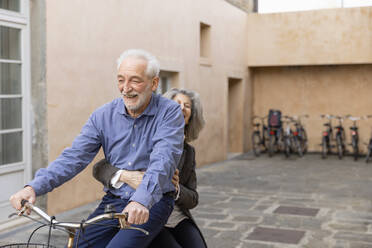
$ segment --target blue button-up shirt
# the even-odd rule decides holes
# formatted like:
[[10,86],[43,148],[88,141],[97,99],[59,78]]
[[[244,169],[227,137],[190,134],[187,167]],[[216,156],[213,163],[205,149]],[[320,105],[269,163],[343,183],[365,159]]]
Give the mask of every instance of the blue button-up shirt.
[[164,98],[159,95],[152,94],[150,103],[142,114],[136,118],[132,118],[127,112],[122,98],[116,99],[95,110],[82,129],[81,133],[74,140],[71,147],[65,149],[59,157],[46,168],[39,169],[34,178],[29,184],[35,191],[37,195],[45,194],[67,181],[83,170],[93,159],[102,146],[107,161],[118,168],[128,170],[141,170],[146,172],[139,187],[135,190],[125,184],[119,189],[110,189],[111,193],[125,199],[138,202],[149,208],[161,199],[164,193],[175,190],[171,180],[182,153],[184,132],[184,119],[179,104],[171,100]]

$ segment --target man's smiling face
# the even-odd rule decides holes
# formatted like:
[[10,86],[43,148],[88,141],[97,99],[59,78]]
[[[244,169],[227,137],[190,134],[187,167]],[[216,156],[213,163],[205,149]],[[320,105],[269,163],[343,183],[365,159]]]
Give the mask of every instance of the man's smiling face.
[[133,57],[129,57],[124,59],[119,68],[117,77],[118,81],[118,88],[123,97],[125,105],[129,114],[134,117],[136,117],[142,113],[146,108],[150,102],[151,98],[152,91],[156,90],[157,86],[157,78],[152,79],[147,77],[146,73],[147,63],[144,59]]

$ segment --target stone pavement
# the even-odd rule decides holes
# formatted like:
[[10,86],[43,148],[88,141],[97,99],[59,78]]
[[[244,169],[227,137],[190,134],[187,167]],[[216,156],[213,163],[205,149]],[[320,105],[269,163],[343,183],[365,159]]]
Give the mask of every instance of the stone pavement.
[[[320,154],[309,154],[302,158],[294,156],[288,159],[279,154],[270,159],[266,155],[256,158],[248,153],[229,160],[205,166],[197,170],[198,178],[198,190],[200,194],[199,205],[192,212],[206,239],[209,247],[214,248],[242,248],[246,247],[255,248],[309,247],[316,248],[363,248],[372,247],[372,163],[367,164],[362,160],[355,163],[349,156],[340,161],[332,156],[325,160],[320,159]],[[0,234],[0,245],[16,241],[25,241],[36,224],[29,224]],[[90,211],[95,208],[96,202],[86,206],[72,210],[57,216],[58,220],[79,220],[87,216]],[[59,247],[63,247],[65,234],[54,231],[53,244]],[[47,228],[39,233],[34,240],[46,241]]]

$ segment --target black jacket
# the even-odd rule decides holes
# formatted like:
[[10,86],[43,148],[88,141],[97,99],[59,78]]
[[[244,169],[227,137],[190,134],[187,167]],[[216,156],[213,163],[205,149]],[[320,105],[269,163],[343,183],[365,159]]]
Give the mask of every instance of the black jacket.
[[195,149],[190,145],[185,142],[184,145],[184,149],[179,163],[178,168],[180,172],[179,176],[179,180],[180,194],[178,200],[175,202],[180,208],[183,213],[190,218],[198,229],[205,244],[205,247],[207,247],[205,240],[200,230],[196,224],[189,210],[196,207],[198,204],[199,196],[196,190],[197,186],[196,170],[195,153]]

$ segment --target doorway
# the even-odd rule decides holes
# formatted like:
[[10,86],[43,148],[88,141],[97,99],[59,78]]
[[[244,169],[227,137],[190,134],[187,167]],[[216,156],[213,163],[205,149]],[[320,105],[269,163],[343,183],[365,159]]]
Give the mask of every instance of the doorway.
[[227,118],[228,126],[227,124],[228,130],[227,129],[228,137],[228,146],[227,150],[228,154],[228,158],[235,156],[243,152],[243,101],[243,88],[242,79],[236,78],[228,78],[228,99]]

